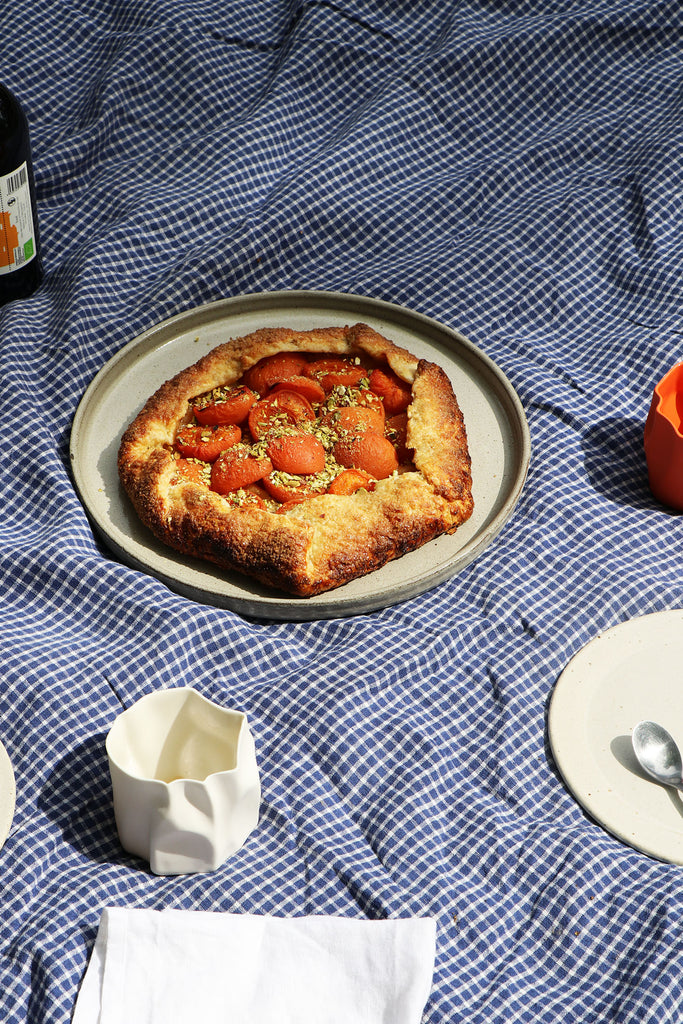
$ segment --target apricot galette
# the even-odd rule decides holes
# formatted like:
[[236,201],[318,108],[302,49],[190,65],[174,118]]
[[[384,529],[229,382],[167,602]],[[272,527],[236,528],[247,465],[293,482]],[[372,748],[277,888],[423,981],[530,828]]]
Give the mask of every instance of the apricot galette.
[[181,553],[203,559],[290,593],[305,596],[328,591],[374,570],[442,534],[454,532],[472,513],[471,466],[463,417],[448,377],[438,365],[415,357],[364,324],[299,331],[287,328],[265,328],[221,345],[162,385],[124,432],[118,455],[119,475],[140,519],[162,542]]

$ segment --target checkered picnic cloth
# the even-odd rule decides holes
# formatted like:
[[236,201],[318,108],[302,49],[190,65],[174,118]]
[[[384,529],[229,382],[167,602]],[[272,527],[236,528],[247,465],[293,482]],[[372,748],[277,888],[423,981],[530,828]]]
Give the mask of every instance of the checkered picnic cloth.
[[[683,1015],[683,873],[624,846],[587,817],[562,784],[547,746],[546,713],[553,686],[569,659],[599,631],[640,614],[682,606],[682,526],[648,492],[641,435],[653,385],[681,355],[683,17],[677,0],[410,0],[14,0],[0,11],[0,76],[26,107],[32,134],[46,280],[34,296],[0,310],[0,383],[3,461],[0,530],[0,736],[15,766],[18,798],[13,826],[0,856],[0,1019],[7,1024],[67,1024],[104,906],[177,908],[287,915],[434,916],[438,927],[434,986],[424,1017],[431,1024],[682,1021]],[[517,511],[495,542],[466,570],[420,597],[371,614],[302,623],[261,621],[193,602],[116,560],[94,536],[69,473],[69,431],[80,398],[96,372],[135,335],[173,314],[222,297],[281,289],[341,290],[401,304],[461,330],[503,369],[522,399],[533,439],[530,471]],[[214,874],[160,879],[119,848],[103,740],[117,713],[144,693],[182,682],[247,713],[258,748],[263,794],[260,826],[242,850]]]

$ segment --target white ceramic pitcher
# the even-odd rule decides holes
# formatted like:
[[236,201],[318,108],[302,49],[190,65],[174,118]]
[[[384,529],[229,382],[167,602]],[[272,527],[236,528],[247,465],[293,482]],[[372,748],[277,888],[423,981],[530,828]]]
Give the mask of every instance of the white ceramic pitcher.
[[107,736],[106,745],[112,783],[117,830],[124,849],[149,861],[153,873],[167,875],[215,870],[242,845],[259,822],[260,785],[254,745],[245,714],[216,705],[189,686],[150,693],[118,716]]

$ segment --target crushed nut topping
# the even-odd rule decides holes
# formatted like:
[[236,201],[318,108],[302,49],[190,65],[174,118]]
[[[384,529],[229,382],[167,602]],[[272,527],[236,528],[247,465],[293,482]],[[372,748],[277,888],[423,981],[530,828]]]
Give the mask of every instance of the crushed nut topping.
[[[369,372],[365,375],[354,385],[335,385],[322,402],[310,401],[316,420],[303,419],[294,425],[286,411],[274,411],[268,422],[267,434],[252,441],[246,420],[240,423],[243,438],[228,449],[253,458],[263,459],[268,457],[268,447],[273,438],[306,433],[315,436],[325,449],[325,469],[315,474],[296,474],[274,469],[268,476],[272,484],[293,491],[320,494],[325,493],[333,481],[347,468],[336,461],[332,452],[337,442],[356,436],[353,432],[338,425],[334,411],[355,406],[369,406],[365,393],[370,389]],[[178,431],[178,438],[182,440],[184,431],[194,431],[199,425],[191,411],[226,402],[237,395],[249,390],[242,382],[234,385],[221,385],[191,399],[188,417]],[[238,508],[255,505],[276,512],[283,503],[267,494],[263,486],[253,492],[241,487],[219,496],[231,507]],[[199,466],[198,474],[186,475],[186,479],[212,489],[212,463],[194,458],[185,458],[185,462]],[[211,426],[204,426],[198,436],[201,442],[210,442],[215,434]],[[397,438],[397,431],[388,429],[384,435],[394,443]],[[364,365],[357,355],[350,361],[357,366]],[[175,460],[183,457],[174,449],[171,454]],[[191,443],[198,443],[196,434]]]

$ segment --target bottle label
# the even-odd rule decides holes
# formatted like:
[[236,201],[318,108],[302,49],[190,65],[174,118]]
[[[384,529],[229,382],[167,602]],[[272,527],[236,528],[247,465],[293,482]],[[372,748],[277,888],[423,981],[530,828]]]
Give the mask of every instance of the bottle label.
[[0,176],[0,275],[10,273],[29,263],[36,256],[36,247],[32,206],[29,185],[27,164],[25,162],[12,173]]

